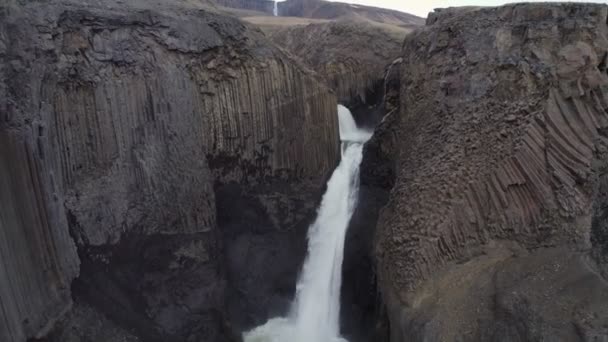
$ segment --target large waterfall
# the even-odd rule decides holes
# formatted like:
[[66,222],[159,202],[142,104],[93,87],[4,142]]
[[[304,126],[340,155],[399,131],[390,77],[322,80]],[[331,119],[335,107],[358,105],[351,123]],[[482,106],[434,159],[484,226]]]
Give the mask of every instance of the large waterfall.
[[346,341],[340,337],[339,324],[341,273],[345,236],[348,225],[356,205],[359,186],[359,167],[361,162],[363,144],[371,137],[371,132],[358,128],[350,112],[346,107],[339,105],[338,110],[342,157],[340,163],[333,173],[327,184],[327,189],[322,199],[315,222],[308,229],[308,252],[296,289],[296,296],[288,317],[271,319],[267,323],[243,334],[245,342],[323,342]]

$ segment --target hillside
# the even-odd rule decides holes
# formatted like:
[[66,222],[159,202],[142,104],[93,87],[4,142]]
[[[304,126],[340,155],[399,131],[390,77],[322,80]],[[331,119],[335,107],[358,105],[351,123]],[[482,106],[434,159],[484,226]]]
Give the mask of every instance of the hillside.
[[288,0],[279,3],[278,7],[280,16],[286,16],[303,17],[317,19],[330,19],[334,20],[343,19],[363,19],[368,21],[399,26],[402,27],[413,28],[419,26],[424,25],[424,19],[414,15],[398,11],[375,7],[351,4],[347,3],[318,0]]

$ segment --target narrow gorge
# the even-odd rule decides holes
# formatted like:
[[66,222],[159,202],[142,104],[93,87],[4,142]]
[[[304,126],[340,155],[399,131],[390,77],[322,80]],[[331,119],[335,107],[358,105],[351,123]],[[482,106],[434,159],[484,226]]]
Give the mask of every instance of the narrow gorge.
[[0,342],[449,342],[608,341],[608,4],[534,3],[436,9],[425,18],[387,9],[318,0],[41,0],[0,2]]
[[340,296],[342,284],[342,268],[346,231],[357,204],[359,185],[359,169],[362,157],[363,144],[373,135],[371,131],[357,127],[351,113],[346,107],[339,105],[338,110],[340,139],[342,143],[340,163],[328,181],[327,188],[319,207],[317,217],[308,230],[308,252],[296,288],[296,294],[287,317],[283,318],[273,318],[263,325],[244,334],[244,342],[264,341],[271,342],[292,341],[296,342],[315,341],[346,341],[340,337]]

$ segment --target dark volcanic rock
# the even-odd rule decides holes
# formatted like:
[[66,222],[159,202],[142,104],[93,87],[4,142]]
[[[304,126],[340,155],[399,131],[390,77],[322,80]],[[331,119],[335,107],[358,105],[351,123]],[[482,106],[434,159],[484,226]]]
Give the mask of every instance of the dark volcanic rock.
[[384,106],[385,94],[388,85],[387,81],[396,78],[398,83],[399,68],[398,57],[400,55],[402,42],[409,30],[377,26],[365,21],[340,21],[300,26],[273,27],[267,30],[272,40],[292,53],[322,76],[330,87],[335,90],[339,102],[350,108],[359,126],[374,127],[385,113],[391,109]]
[[45,340],[49,342],[86,342],[109,341],[138,342],[143,341],[132,334],[109,320],[97,310],[86,304],[76,301],[76,303],[63,322]]
[[600,258],[590,256],[601,254],[606,234],[605,193],[608,105],[606,62],[608,47],[607,5],[557,4],[522,4],[493,8],[470,8],[441,11],[429,17],[428,26],[406,37],[402,74],[401,111],[395,132],[395,182],[388,204],[382,211],[377,234],[376,250],[380,288],[389,311],[392,341],[601,341],[608,337],[608,285]]
[[[383,301],[377,289],[376,264],[373,252],[377,223],[382,207],[386,205],[395,180],[395,162],[394,157],[398,144],[396,132],[399,118],[398,111],[398,81],[389,76],[387,80],[387,101],[379,109],[388,111],[382,120],[376,127],[373,136],[364,146],[360,177],[360,189],[358,203],[352,218],[346,235],[341,306],[342,331],[351,342],[368,341],[388,341],[387,320]],[[399,75],[397,65],[393,71],[395,75]]]
[[273,30],[270,35],[271,39],[297,56],[314,70],[327,79],[328,83],[337,92],[339,102],[348,102],[358,97],[365,103],[367,94],[378,82],[382,82],[386,66],[400,55],[402,41],[407,33],[406,31],[398,31],[391,34],[383,29],[364,22],[332,22],[323,24],[313,24],[305,26],[295,26]]
[[306,235],[308,226],[314,218],[316,205],[320,197],[319,185],[276,181],[257,186],[245,187],[234,182],[217,185],[218,222],[221,229],[225,248],[228,289],[228,308],[234,329],[238,331],[247,330],[264,323],[269,318],[286,314],[294,294],[296,281],[306,253]]
[[[337,159],[336,97],[308,71],[267,41],[262,33],[233,18],[222,16],[207,7],[181,2],[48,1],[31,3],[8,2],[0,5],[0,195],[4,207],[1,212],[0,277],[0,340],[10,342],[44,337],[70,308],[72,293],[79,309],[61,325],[66,329],[104,314],[111,330],[116,325],[145,341],[221,341],[233,337],[225,302],[227,268],[224,255],[224,240],[219,224],[214,184],[234,181],[247,185],[287,179],[318,184]],[[75,332],[78,337],[95,339],[101,336],[92,330]],[[55,331],[53,336],[73,336],[66,331]]]
[[387,341],[380,337],[377,325],[382,319],[382,304],[377,288],[375,273],[375,264],[372,252],[376,225],[381,208],[385,205],[388,199],[389,189],[384,189],[362,182],[360,186],[358,203],[348,228],[345,244],[343,267],[342,271],[341,310],[341,333],[351,342],[378,341]]
[[[21,139],[9,130],[4,130],[0,125],[0,202],[2,206],[0,213],[0,258],[2,265],[0,271],[0,341],[23,341],[28,337],[40,337],[47,333],[52,327],[71,308],[70,285],[72,279],[78,275],[79,262],[74,243],[70,237],[61,195],[56,192],[57,179],[49,170],[48,161],[41,158],[39,142],[46,137],[37,135],[38,129],[34,127],[23,132],[27,140]],[[0,79],[4,79],[6,64],[0,61]],[[5,17],[0,14],[0,23],[5,21]],[[2,103],[0,107],[7,108],[7,103]],[[8,112],[0,110],[2,117]],[[0,99],[6,99],[5,95],[0,94]]]

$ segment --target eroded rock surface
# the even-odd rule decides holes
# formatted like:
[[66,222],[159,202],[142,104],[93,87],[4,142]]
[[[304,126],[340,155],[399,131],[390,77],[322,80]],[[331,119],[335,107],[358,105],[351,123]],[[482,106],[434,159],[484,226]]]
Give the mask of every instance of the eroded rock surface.
[[376,246],[381,291],[388,306],[391,325],[391,341],[594,341],[608,336],[608,283],[602,275],[603,264],[590,256],[605,243],[605,190],[607,136],[608,76],[605,71],[608,53],[607,5],[558,4],[523,4],[492,8],[471,8],[442,10],[430,16],[426,26],[407,37],[404,46],[401,97],[402,105],[396,133],[395,185],[379,223]]
[[290,51],[326,79],[328,85],[335,90],[340,102],[349,104],[352,109],[355,105],[380,103],[383,95],[384,78],[387,66],[400,56],[402,42],[409,31],[404,29],[376,26],[370,23],[362,21],[340,21],[332,22],[270,29],[270,38],[279,45]]
[[[0,340],[10,342],[44,337],[70,308],[72,296],[77,298],[77,313],[61,326],[72,327],[71,319],[94,320],[98,313],[139,339],[150,341],[223,341],[232,337],[225,297],[228,276],[225,261],[226,240],[219,225],[215,193],[218,185],[234,182],[250,186],[288,180],[319,185],[338,157],[336,98],[315,76],[268,42],[261,32],[233,18],[223,16],[196,2],[136,1],[132,2],[54,1],[40,3],[6,4],[0,5],[0,171],[2,203],[9,203],[1,211],[0,278]],[[55,332],[52,337],[100,336],[93,330],[66,334]],[[282,207],[270,203],[271,217],[279,216]],[[288,194],[281,200],[292,201]]]

